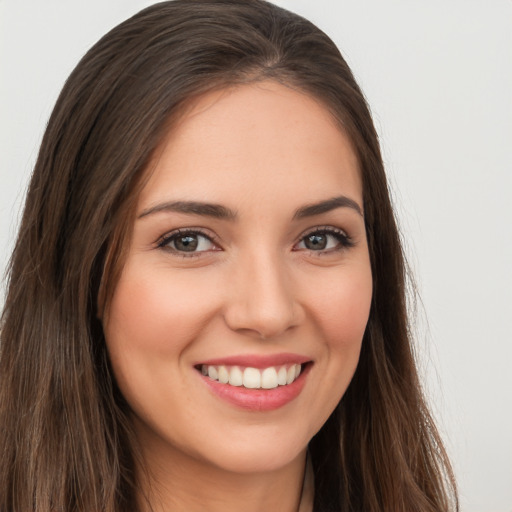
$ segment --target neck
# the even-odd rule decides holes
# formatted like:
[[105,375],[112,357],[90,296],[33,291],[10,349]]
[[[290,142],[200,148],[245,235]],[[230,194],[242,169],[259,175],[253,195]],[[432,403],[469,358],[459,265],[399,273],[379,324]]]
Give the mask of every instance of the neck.
[[187,456],[173,449],[173,454],[157,454],[143,453],[148,471],[138,473],[146,476],[141,478],[142,488],[139,498],[140,510],[144,512],[203,512],[207,510],[211,512],[265,512],[276,510],[283,512],[297,512],[301,498],[305,467],[306,455],[305,450],[287,465],[276,470],[245,473],[240,473],[226,470]]

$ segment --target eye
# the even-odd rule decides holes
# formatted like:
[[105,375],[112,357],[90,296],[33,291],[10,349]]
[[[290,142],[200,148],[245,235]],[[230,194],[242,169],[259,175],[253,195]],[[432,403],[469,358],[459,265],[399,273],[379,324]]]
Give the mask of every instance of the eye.
[[164,236],[158,243],[158,247],[172,252],[179,253],[184,256],[191,256],[198,253],[209,251],[218,250],[218,248],[209,236],[196,230],[179,230]]
[[349,236],[344,231],[333,228],[321,228],[308,233],[302,238],[296,246],[296,250],[306,250],[318,252],[328,252],[345,249],[354,245]]

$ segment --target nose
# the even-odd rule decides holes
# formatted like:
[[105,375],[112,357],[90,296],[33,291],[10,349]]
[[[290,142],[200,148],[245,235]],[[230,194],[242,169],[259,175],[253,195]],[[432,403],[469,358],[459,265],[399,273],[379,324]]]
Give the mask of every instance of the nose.
[[227,292],[228,299],[225,307],[224,316],[226,324],[234,331],[261,339],[268,339],[276,337],[297,326],[301,323],[303,315],[302,310],[296,296],[293,280],[284,263],[277,257],[264,254],[250,256],[243,264],[236,264],[229,281]]

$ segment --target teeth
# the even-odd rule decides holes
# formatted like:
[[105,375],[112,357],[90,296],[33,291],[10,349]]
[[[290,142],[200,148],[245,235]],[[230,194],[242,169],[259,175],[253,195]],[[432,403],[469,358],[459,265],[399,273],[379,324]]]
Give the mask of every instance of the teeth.
[[204,376],[209,376],[212,380],[216,380],[224,384],[228,384],[234,386],[242,386],[249,389],[272,389],[279,386],[288,385],[295,381],[301,372],[301,364],[293,364],[288,366],[270,367],[263,369],[258,369],[250,367],[242,369],[237,366],[226,366],[202,365],[201,372]]
[[283,367],[280,367],[277,373],[277,381],[278,385],[286,385],[287,383],[287,370],[285,366],[281,366]]
[[270,389],[278,387],[277,376],[277,372],[274,367],[270,367],[263,370],[261,374],[261,387],[264,389]]
[[[287,384],[291,384],[295,379],[295,374],[296,372],[295,365],[293,365],[289,367],[287,371]],[[211,378],[210,372],[209,375]]]
[[231,368],[231,370],[229,373],[229,384],[233,386],[242,386],[243,384],[243,376],[242,372],[239,367],[234,366],[236,367]]
[[218,378],[219,382],[224,383],[228,383],[229,381],[229,373],[225,366],[220,366],[218,369]]
[[243,376],[243,386],[250,389],[256,389],[261,387],[261,374],[259,370],[254,368],[249,367],[244,369]]
[[218,379],[218,372],[216,367],[214,366],[209,366],[208,369],[208,375],[211,379],[216,380]]

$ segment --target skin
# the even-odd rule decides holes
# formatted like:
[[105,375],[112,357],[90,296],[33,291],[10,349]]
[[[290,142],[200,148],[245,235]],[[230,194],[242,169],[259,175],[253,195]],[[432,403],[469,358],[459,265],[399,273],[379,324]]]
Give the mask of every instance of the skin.
[[[372,296],[372,281],[362,208],[362,187],[357,159],[348,139],[324,107],[308,95],[269,81],[209,93],[194,101],[183,117],[169,131],[149,171],[151,175],[141,194],[126,262],[103,325],[116,381],[132,409],[133,420],[152,482],[142,491],[155,510],[228,511],[298,510],[307,444],[324,423],[345,392],[356,369]],[[311,362],[302,392],[295,399],[274,411],[253,411],[231,405],[211,392],[194,365],[202,361],[236,355],[285,353],[306,355]],[[222,205],[236,214],[236,220],[167,210],[158,206],[172,201],[195,201]],[[341,206],[312,216],[293,218],[299,208],[343,195],[360,207]],[[185,253],[166,235],[189,228],[200,229],[203,234],[196,253]],[[324,235],[327,246],[321,250],[306,245],[305,235],[324,229],[335,229],[349,237],[351,246],[345,246],[333,235]]]

